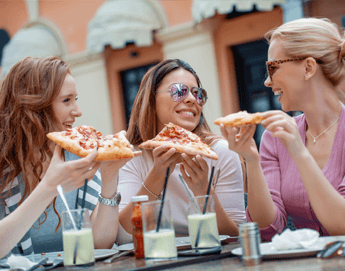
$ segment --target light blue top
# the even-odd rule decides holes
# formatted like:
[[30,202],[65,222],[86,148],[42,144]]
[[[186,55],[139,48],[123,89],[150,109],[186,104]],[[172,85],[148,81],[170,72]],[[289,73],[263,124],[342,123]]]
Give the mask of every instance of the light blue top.
[[[38,230],[38,220],[34,224],[17,245],[17,246],[12,249],[12,254],[17,254],[28,255],[32,253],[36,253],[62,251],[63,250],[62,241],[62,225],[55,234],[55,230],[59,222],[58,217],[54,211],[53,206],[46,209],[47,219]],[[17,199],[22,197],[15,196],[19,194],[22,196],[25,187],[23,175],[22,173],[17,176],[18,185],[11,187],[11,196],[4,199],[0,199],[0,220],[18,207],[18,203],[12,203]],[[101,178],[100,173],[98,170],[96,174],[88,183],[87,192],[85,199],[85,208],[89,209],[90,215],[96,205],[98,198],[98,194],[101,188]],[[70,209],[82,208],[81,207],[83,196],[83,186],[81,188],[64,194]],[[61,218],[61,212],[66,209],[59,195],[56,201],[55,207]],[[65,153],[65,161],[80,159],[79,157],[66,151]],[[40,217],[40,221],[45,220],[45,215],[43,212]]]

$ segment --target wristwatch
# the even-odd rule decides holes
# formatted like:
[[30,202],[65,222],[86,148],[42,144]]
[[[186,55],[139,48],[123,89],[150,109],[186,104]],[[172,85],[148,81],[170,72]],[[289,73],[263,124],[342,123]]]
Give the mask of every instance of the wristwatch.
[[118,206],[120,204],[121,198],[121,194],[118,192],[116,192],[114,196],[112,197],[114,198],[108,199],[101,196],[101,193],[99,193],[98,197],[98,201],[103,204],[105,205],[112,206]]

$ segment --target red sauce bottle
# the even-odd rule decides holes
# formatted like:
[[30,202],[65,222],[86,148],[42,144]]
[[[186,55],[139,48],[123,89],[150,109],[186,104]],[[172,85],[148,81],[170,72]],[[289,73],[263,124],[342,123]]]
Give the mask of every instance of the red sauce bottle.
[[133,228],[133,238],[134,250],[134,254],[136,258],[143,258],[145,257],[144,250],[143,229],[142,222],[141,203],[149,200],[147,195],[142,195],[140,196],[136,196],[132,197],[131,201],[133,204],[133,212],[131,220],[132,220]]

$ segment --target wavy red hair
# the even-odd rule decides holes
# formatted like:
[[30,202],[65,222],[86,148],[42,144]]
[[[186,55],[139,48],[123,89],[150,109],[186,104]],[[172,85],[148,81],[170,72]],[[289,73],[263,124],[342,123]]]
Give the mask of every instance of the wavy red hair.
[[[52,154],[46,134],[60,129],[59,125],[53,111],[52,104],[60,92],[66,76],[70,71],[67,64],[57,57],[37,58],[28,57],[15,64],[1,82],[0,88],[0,190],[1,198],[7,197],[14,180],[17,175],[22,172],[25,180],[25,190],[20,203],[33,191],[40,181],[40,177],[43,171],[43,162],[51,160]],[[7,193],[3,193],[5,188],[9,188]]]

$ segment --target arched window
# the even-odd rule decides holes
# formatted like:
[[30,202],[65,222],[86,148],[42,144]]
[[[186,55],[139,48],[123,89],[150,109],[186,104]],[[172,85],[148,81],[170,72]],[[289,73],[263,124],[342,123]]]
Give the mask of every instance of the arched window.
[[56,56],[61,58],[65,55],[67,51],[63,41],[55,29],[51,27],[51,23],[43,19],[38,19],[37,21],[31,22],[16,33],[11,39],[3,51],[1,64],[2,68],[2,74],[5,75],[11,68],[14,64],[26,57],[40,57]]

